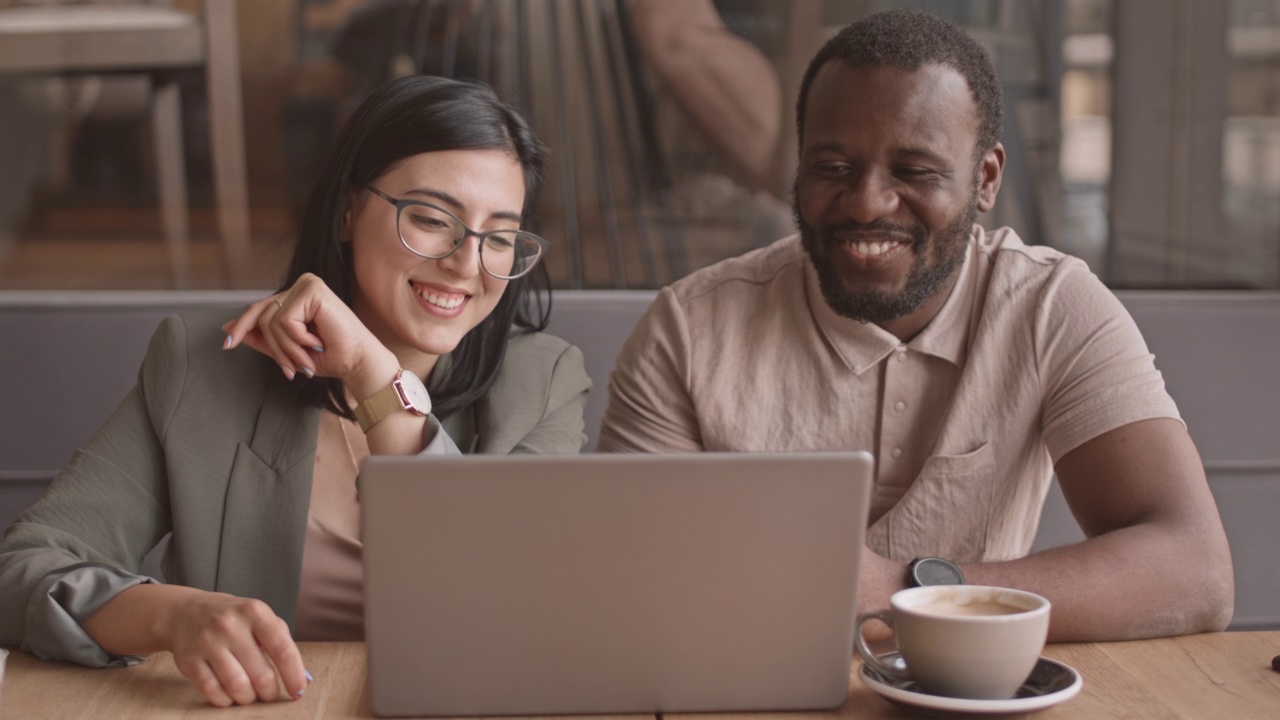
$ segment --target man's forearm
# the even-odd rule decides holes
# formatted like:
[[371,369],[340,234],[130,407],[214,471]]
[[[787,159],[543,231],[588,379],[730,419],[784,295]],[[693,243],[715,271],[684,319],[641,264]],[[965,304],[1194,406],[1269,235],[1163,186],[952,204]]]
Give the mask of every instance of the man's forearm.
[[[989,563],[960,563],[967,584],[1020,588],[1045,596],[1052,603],[1050,642],[1084,642],[1126,640],[1224,630],[1232,615],[1234,585],[1229,554],[1216,542],[1179,543],[1178,535],[1151,525],[1137,525],[1012,561]],[[888,560],[868,550],[864,555],[858,604],[859,612],[888,607],[891,594],[906,587],[906,565]],[[882,628],[869,627],[871,639],[888,637]]]
[[1050,641],[1094,641],[1134,639],[1223,630],[1231,619],[1235,586],[1229,554],[1214,541],[1172,532],[1153,524],[1143,524],[1107,533],[1076,544],[1056,548],[1016,560],[997,563],[960,565],[969,583],[1023,588],[1047,597],[1052,604]]

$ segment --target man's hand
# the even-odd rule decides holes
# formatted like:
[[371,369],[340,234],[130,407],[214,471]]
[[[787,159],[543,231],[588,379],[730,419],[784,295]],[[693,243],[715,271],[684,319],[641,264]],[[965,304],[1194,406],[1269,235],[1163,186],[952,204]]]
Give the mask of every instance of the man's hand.
[[[893,561],[878,554],[868,547],[864,546],[858,592],[857,604],[859,613],[888,608],[890,599],[893,593],[905,587],[906,565]],[[878,642],[891,636],[890,628],[878,622],[864,626],[864,634],[869,642]]]

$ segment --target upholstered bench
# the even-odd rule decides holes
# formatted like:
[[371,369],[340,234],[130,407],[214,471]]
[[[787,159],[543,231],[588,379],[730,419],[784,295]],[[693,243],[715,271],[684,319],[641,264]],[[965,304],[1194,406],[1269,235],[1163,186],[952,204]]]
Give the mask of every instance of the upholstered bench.
[[[1280,293],[1125,292],[1117,293],[1139,323],[1199,448],[1232,545],[1237,581],[1235,628],[1280,628],[1280,567],[1270,554],[1280,544],[1280,524],[1273,519],[1280,502],[1280,382],[1274,370],[1280,357]],[[85,443],[133,384],[147,342],[162,317],[194,307],[243,306],[266,292],[225,291],[217,292],[0,292],[0,382],[6,410],[0,435],[0,528],[36,499],[74,449]],[[620,346],[653,297],[653,291],[558,291],[554,297],[550,330],[581,348],[595,386],[587,407],[588,450],[592,450],[607,397],[608,376]],[[1077,540],[1081,534],[1055,485],[1047,501],[1035,547],[1041,549]]]

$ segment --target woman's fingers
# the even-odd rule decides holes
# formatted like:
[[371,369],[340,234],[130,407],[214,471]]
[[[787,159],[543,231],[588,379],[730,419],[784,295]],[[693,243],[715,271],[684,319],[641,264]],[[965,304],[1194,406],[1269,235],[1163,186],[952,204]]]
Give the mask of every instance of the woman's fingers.
[[299,367],[296,359],[292,358],[289,352],[281,341],[280,333],[275,329],[284,311],[278,300],[274,297],[268,299],[273,303],[268,306],[260,317],[258,324],[258,334],[265,348],[264,352],[279,364],[287,378],[292,379]]
[[239,317],[221,326],[226,335],[222,348],[228,351],[244,343],[265,354],[271,355],[265,348],[267,347],[260,327],[269,311],[278,309],[273,300],[273,296],[251,304]]
[[235,704],[246,705],[255,702],[258,698],[258,692],[245,667],[241,658],[228,649],[224,649],[210,655],[206,661],[216,676],[224,692]]
[[280,679],[275,667],[262,649],[255,643],[250,646],[240,646],[235,649],[235,656],[251,684],[255,698],[265,702],[275,701],[280,695]]
[[324,345],[323,340],[309,329],[308,321],[290,317],[287,322],[281,324],[282,331],[299,346],[311,354],[320,354],[324,352]]
[[272,296],[249,305],[239,317],[223,325],[223,330],[228,334],[223,345],[223,349],[231,349],[242,343],[251,332],[255,332],[261,318],[268,308],[275,308]]
[[309,682],[309,676],[303,664],[301,654],[291,636],[287,623],[277,617],[255,634],[262,651],[273,664],[276,672],[290,696],[296,699],[301,697]]
[[308,377],[320,375],[342,379],[355,367],[359,367],[371,348],[369,333],[352,311],[317,277],[304,274],[287,290],[251,304],[239,317],[222,327],[227,334],[224,348],[229,349],[244,344],[269,357],[279,365],[286,377],[292,379],[299,371]]
[[226,692],[219,677],[208,663],[202,659],[197,659],[185,662],[180,658],[175,658],[179,669],[208,702],[217,707],[228,707],[235,702]]
[[323,348],[323,343],[318,337],[306,330],[306,320],[300,317],[296,319],[290,316],[298,314],[285,295],[274,295],[250,305],[240,317],[224,326],[227,335],[223,349],[231,349],[242,343],[272,358],[281,368],[287,378],[292,379],[297,372],[302,372],[309,377],[314,375],[314,361],[307,352],[313,348]]
[[276,297],[278,309],[273,313],[269,311],[265,319],[269,319],[269,329],[264,328],[264,333],[275,339],[277,345],[297,370],[312,374],[315,365],[312,353],[318,354],[323,352],[323,341],[316,335],[309,331],[308,324],[312,319],[305,300],[292,298],[282,303]]
[[320,335],[324,332],[337,332],[341,337],[350,330],[339,326],[349,320],[344,319],[327,331],[319,327],[334,320],[333,310],[325,311],[336,299],[325,284],[313,275],[303,275],[289,290],[265,297],[249,306],[237,319],[222,326],[227,336],[223,344],[224,351],[242,344],[249,346],[274,360],[289,380],[298,372],[313,378],[317,368],[317,357],[326,351],[326,343]]
[[281,683],[290,697],[300,698],[307,685],[308,677],[299,651],[291,636],[288,625],[261,601],[210,594],[187,609],[181,625],[181,636],[173,647],[175,663],[210,703],[223,707],[233,704],[245,705],[258,701],[270,702],[281,699]]
[[247,622],[246,633],[237,633],[229,647],[251,683],[257,699],[268,702],[278,699],[282,677],[278,667],[284,667],[290,660],[297,665],[298,671],[292,674],[302,675],[302,685],[297,687],[286,687],[292,697],[300,697],[300,690],[305,689],[305,672],[302,668],[301,656],[294,643],[286,623],[263,603],[250,603],[245,608],[243,616]]

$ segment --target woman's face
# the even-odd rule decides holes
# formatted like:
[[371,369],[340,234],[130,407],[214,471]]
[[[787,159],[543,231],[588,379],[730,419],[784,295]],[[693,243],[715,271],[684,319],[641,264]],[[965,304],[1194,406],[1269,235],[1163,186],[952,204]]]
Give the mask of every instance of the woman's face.
[[[453,351],[462,338],[494,310],[509,282],[487,274],[480,266],[478,239],[470,236],[451,256],[438,260],[422,258],[406,249],[398,237],[396,206],[362,188],[355,195],[345,217],[346,240],[350,241],[356,282],[355,312],[368,329],[401,360],[402,366],[426,374],[439,356]],[[450,211],[475,231],[518,228],[525,190],[523,169],[513,154],[499,150],[454,150],[419,154],[400,161],[370,185],[395,198],[421,200]]]

